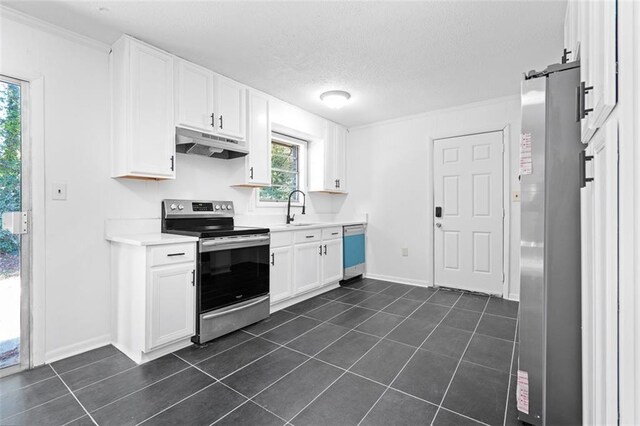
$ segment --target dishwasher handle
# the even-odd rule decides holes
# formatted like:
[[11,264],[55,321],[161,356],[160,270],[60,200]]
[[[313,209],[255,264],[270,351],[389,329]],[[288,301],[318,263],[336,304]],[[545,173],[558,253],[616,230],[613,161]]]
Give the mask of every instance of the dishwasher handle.
[[344,226],[343,229],[343,235],[345,236],[360,235],[365,233],[365,226],[361,224],[362,225],[352,225]]

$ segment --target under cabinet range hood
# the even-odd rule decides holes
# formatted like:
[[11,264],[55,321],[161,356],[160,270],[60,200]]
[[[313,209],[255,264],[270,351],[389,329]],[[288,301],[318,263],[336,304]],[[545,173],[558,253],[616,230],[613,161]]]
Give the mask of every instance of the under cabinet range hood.
[[205,156],[208,157],[224,159],[231,159],[245,156],[250,152],[236,141],[196,131],[177,127],[176,130],[176,151],[180,153]]

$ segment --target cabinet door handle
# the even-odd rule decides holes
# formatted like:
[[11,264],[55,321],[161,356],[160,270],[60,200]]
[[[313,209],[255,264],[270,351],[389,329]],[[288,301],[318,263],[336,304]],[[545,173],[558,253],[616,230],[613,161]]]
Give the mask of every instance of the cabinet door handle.
[[585,82],[581,82],[578,87],[577,100],[577,122],[579,122],[586,117],[589,113],[593,111],[593,108],[586,108],[586,94],[595,88],[592,86],[586,86]]
[[183,252],[179,252],[181,253],[171,253],[166,255],[169,257],[178,256],[182,256],[186,254]]
[[322,245],[320,245],[319,248],[319,254],[321,257],[323,253],[322,252]]
[[561,63],[564,64],[568,62],[568,55],[573,52],[571,51],[570,51],[565,48],[563,50],[563,54],[561,59]]
[[304,237],[308,239],[308,238],[312,238],[315,236],[313,235],[308,235]]
[[195,286],[195,270],[192,270],[192,286]]
[[224,116],[220,115],[219,120],[220,126],[219,124],[220,129],[223,129],[223,117]]
[[250,170],[250,179],[253,180],[254,178],[254,167],[251,167]]
[[327,245],[324,245],[324,255],[327,255]]
[[174,162],[174,158],[173,154],[170,158],[171,166],[171,171],[174,171],[175,166]]
[[273,253],[271,253],[271,265],[274,266],[275,264],[275,254]]
[[338,188],[342,187],[341,186],[341,180],[339,179],[337,180],[338,184]]
[[215,128],[215,113],[212,113],[211,116],[211,127]]
[[330,235],[339,235],[339,232],[334,232]]
[[580,188],[584,188],[588,182],[591,182],[595,179],[592,177],[586,177],[586,162],[592,160],[593,156],[586,155],[585,151],[583,149],[579,154],[580,181]]

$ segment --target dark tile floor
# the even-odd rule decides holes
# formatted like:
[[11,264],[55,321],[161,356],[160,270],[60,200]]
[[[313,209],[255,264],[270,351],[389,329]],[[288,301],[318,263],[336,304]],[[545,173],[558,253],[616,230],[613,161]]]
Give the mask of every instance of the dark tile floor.
[[203,348],[189,347],[151,362],[138,366],[112,346],[107,346],[0,380],[0,425],[92,425],[176,424],[283,425],[443,425],[476,424],[506,425],[517,424],[514,396],[514,357],[518,304],[500,299],[452,291],[417,287],[365,279],[274,313],[266,320],[216,340]]

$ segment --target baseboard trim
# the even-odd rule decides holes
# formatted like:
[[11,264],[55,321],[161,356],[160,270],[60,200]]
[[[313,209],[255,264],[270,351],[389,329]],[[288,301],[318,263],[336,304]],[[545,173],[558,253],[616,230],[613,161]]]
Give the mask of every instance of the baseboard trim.
[[385,275],[373,274],[368,273],[364,276],[367,278],[386,281],[402,284],[406,284],[423,287],[428,287],[433,286],[425,280],[417,280]]
[[319,288],[282,300],[276,302],[271,304],[270,309],[271,314],[287,307],[327,292],[340,286],[338,282],[336,282]]
[[519,294],[509,294],[508,299],[514,301],[519,302]]
[[100,336],[66,346],[46,352],[45,361],[47,364],[97,348],[110,344],[111,344],[111,337],[109,333],[104,335]]

